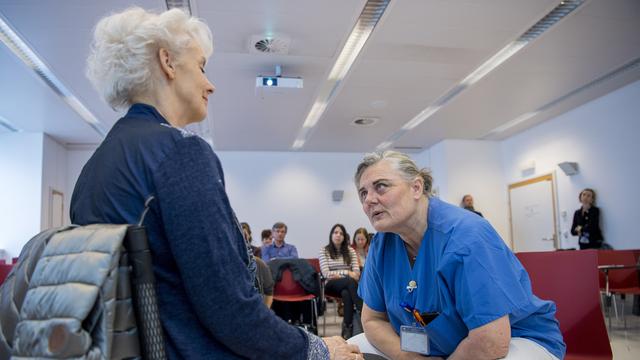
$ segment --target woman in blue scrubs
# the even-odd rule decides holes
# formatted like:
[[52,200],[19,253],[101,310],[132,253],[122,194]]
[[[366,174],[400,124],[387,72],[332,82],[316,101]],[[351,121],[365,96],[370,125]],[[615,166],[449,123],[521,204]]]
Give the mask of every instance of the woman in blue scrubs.
[[[363,209],[378,232],[372,242],[365,270],[360,283],[359,294],[364,301],[362,319],[367,341],[388,357],[395,359],[415,359],[424,355],[454,359],[562,359],[566,349],[555,316],[555,303],[537,298],[532,292],[528,274],[489,223],[479,216],[430,196],[432,179],[428,171],[419,168],[407,155],[392,151],[367,155],[357,169],[355,181]],[[367,344],[360,349],[366,352]]]

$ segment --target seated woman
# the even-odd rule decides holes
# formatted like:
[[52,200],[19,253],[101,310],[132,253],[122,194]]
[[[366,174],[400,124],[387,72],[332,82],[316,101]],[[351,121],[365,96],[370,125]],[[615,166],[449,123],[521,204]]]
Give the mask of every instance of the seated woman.
[[248,223],[242,221],[241,226],[244,237],[250,247],[252,252],[255,257],[261,258],[261,247],[257,247],[252,244],[252,234],[251,229]]
[[[427,170],[418,168],[407,155],[392,151],[366,155],[356,172],[355,181],[364,211],[377,231],[360,284],[359,293],[364,301],[362,319],[367,340],[388,357],[395,359],[423,358],[421,354],[452,359],[562,359],[566,350],[555,314],[555,303],[537,298],[532,292],[528,274],[486,219],[430,196],[432,178]],[[360,346],[365,352],[368,346]]]
[[319,254],[319,258],[322,275],[328,280],[325,286],[326,293],[341,297],[344,304],[344,315],[342,327],[342,337],[346,339],[351,337],[353,333],[354,306],[359,314],[362,309],[362,301],[357,294],[358,281],[360,277],[360,271],[356,253],[349,245],[348,235],[345,228],[342,224],[336,224],[331,229],[330,233],[329,244],[321,249]]
[[70,218],[75,225],[98,223],[131,224],[141,222],[147,229],[157,290],[159,314],[168,359],[231,359],[254,358],[293,359],[352,359],[360,354],[355,347],[348,347],[340,337],[323,339],[285,323],[263,305],[262,298],[254,286],[256,264],[249,252],[226,192],[223,172],[220,161],[207,142],[183,128],[206,118],[209,97],[215,90],[205,74],[206,63],[214,48],[209,26],[177,8],[157,14],[138,8],[131,8],[101,19],[95,29],[87,73],[95,87],[112,107],[128,111],[113,127],[84,167],[76,183],[70,205]]
[[353,237],[353,241],[351,245],[355,251],[357,255],[358,262],[360,270],[362,271],[364,267],[369,249],[370,243],[370,239],[368,231],[364,228],[358,228],[355,232]]

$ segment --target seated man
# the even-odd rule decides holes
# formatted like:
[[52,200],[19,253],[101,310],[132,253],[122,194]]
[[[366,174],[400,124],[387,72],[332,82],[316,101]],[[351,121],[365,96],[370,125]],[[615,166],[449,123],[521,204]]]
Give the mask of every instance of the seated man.
[[266,262],[276,258],[281,259],[294,258],[298,258],[297,250],[295,246],[290,244],[285,244],[285,238],[287,231],[287,226],[282,222],[278,222],[273,225],[272,230],[273,244],[263,247],[262,252],[262,259]]

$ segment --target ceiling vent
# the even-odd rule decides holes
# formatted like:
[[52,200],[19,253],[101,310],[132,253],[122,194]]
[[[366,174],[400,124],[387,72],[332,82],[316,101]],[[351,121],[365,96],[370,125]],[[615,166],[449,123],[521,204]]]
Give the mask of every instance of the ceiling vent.
[[357,117],[352,121],[352,125],[359,126],[371,126],[378,122],[379,118],[369,117]]
[[266,37],[263,35],[255,35],[250,38],[249,44],[249,51],[253,53],[279,54],[284,55],[288,54],[291,41],[290,37],[282,36],[272,36]]

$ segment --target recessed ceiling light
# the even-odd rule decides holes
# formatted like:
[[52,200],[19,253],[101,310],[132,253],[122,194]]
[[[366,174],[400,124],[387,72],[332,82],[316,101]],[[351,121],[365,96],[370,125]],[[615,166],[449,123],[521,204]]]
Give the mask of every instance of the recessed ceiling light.
[[370,126],[374,124],[379,120],[378,118],[370,117],[356,117],[352,122],[353,125],[360,126]]

